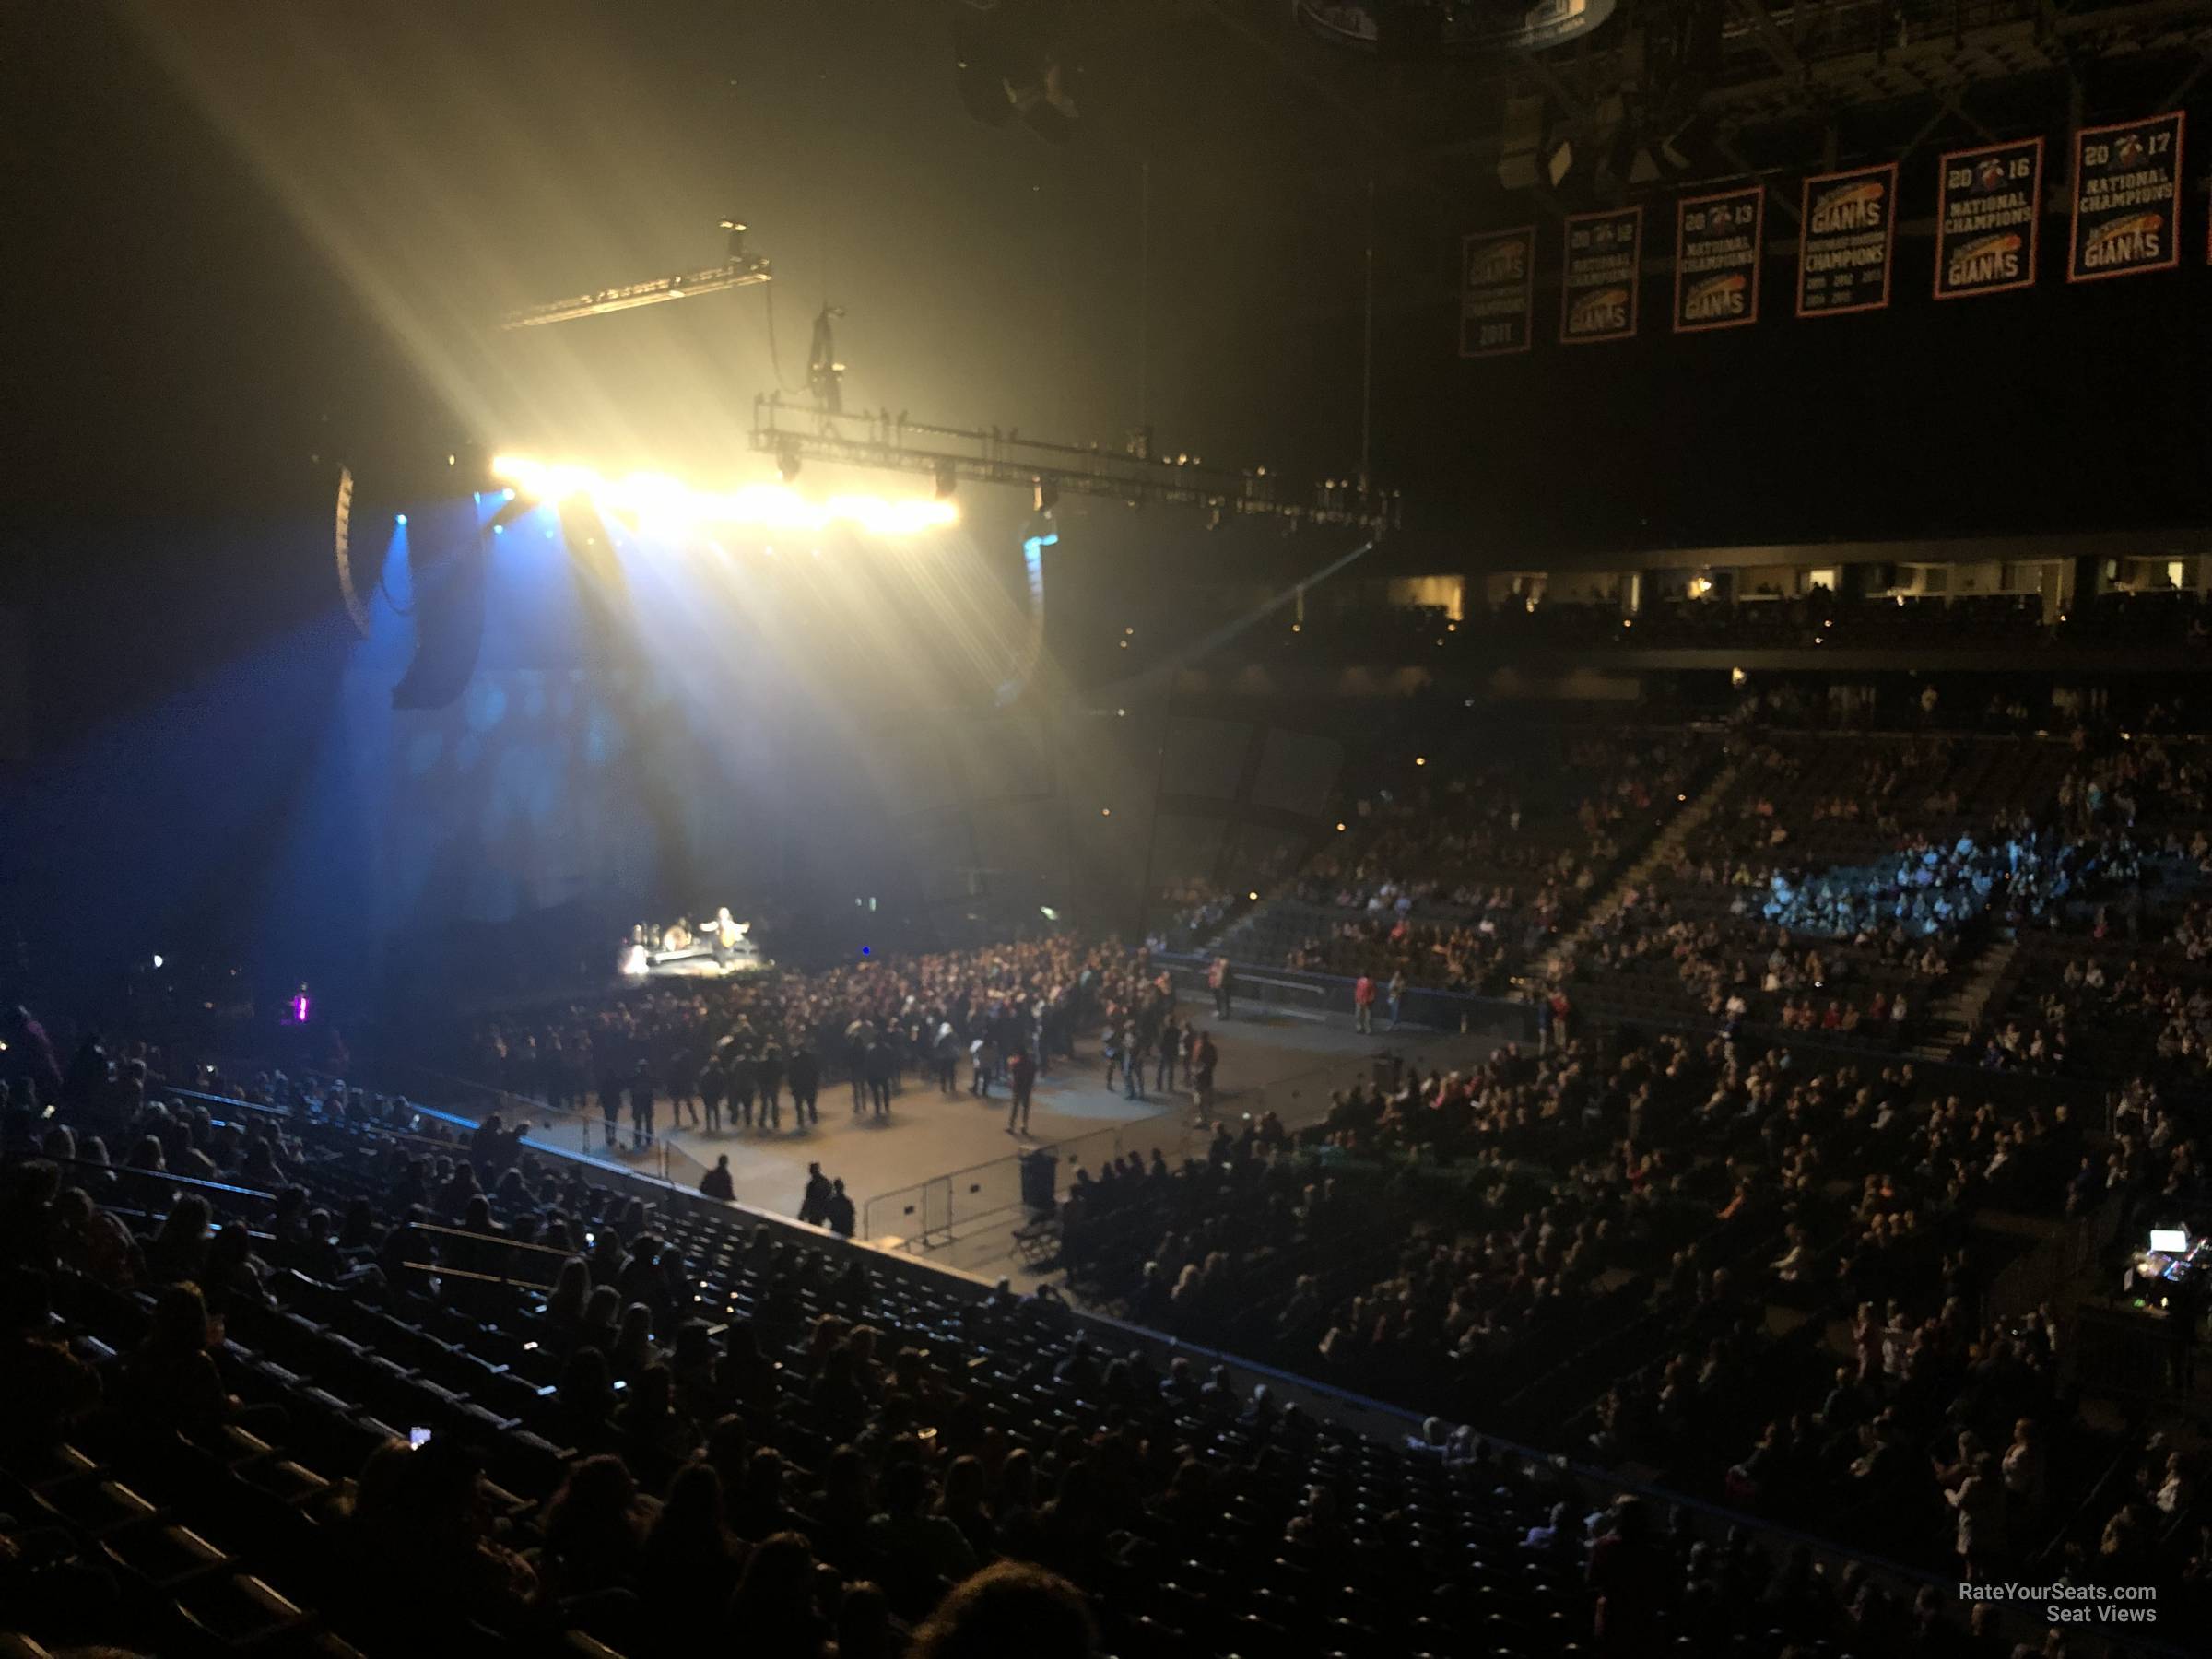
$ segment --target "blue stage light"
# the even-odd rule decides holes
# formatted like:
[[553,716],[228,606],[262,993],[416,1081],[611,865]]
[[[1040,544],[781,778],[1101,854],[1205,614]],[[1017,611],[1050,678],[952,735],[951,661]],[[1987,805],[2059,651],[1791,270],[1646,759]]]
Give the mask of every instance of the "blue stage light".
[[507,488],[502,490],[502,499],[507,501],[512,501],[516,496],[516,491],[512,488]]
[[404,527],[408,522],[407,515],[402,512],[395,515],[395,524]]

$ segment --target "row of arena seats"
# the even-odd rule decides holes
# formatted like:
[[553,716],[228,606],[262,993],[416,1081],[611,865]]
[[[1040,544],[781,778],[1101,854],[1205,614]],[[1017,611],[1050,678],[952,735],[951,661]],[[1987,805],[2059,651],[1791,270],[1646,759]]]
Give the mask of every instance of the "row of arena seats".
[[[826,1576],[884,1585],[899,1632],[926,1617],[943,1585],[915,1561],[871,1552],[805,1497],[856,1442],[869,1460],[1026,1457],[1056,1491],[1028,1552],[1084,1585],[1109,1653],[1566,1654],[1588,1651],[1591,1605],[1578,1552],[1524,1547],[1571,1490],[1518,1464],[1454,1445],[1398,1448],[1311,1417],[1099,1352],[1061,1308],[827,1249],[819,1237],[681,1201],[638,1206],[593,1188],[582,1217],[597,1256],[608,1233],[650,1234],[682,1260],[653,1327],[669,1339],[679,1382],[724,1411],[715,1432],[771,1454],[790,1503],[773,1512],[808,1539]],[[576,1330],[555,1314],[534,1251],[510,1249],[513,1272],[486,1272],[500,1247],[426,1218],[401,1224],[341,1282],[275,1265],[259,1288],[202,1269],[222,1314],[213,1359],[231,1404],[216,1419],[189,1423],[139,1403],[128,1378],[157,1340],[177,1288],[57,1271],[53,1313],[34,1332],[108,1378],[108,1405],[38,1437],[11,1436],[0,1459],[0,1526],[49,1567],[43,1594],[19,1600],[28,1641],[103,1640],[158,1653],[373,1654],[419,1649],[504,1653],[677,1652],[648,1606],[629,1615],[582,1595],[524,1621],[413,1592],[364,1521],[381,1459],[459,1443],[481,1452],[480,1526],[502,1548],[543,1553],[578,1459],[615,1452],[654,1491],[692,1455],[643,1414],[597,1412],[579,1396]],[[65,1165],[159,1256],[191,1199],[207,1203],[210,1223],[244,1228],[255,1257],[286,1258],[277,1192]],[[287,1173],[335,1215],[369,1202],[388,1216],[418,1145],[386,1133],[289,1120],[279,1130],[299,1150]],[[1728,1651],[1774,1653],[1769,1622],[1848,1636],[1847,1611],[1825,1593],[1791,1612],[1742,1618]],[[886,1377],[872,1398],[841,1402],[831,1334],[869,1326]],[[737,1380],[684,1370],[700,1352],[757,1352]],[[1747,1542],[1742,1572],[1775,1571]],[[729,1471],[732,1519],[749,1512]],[[759,1556],[764,1521],[740,1533]]]

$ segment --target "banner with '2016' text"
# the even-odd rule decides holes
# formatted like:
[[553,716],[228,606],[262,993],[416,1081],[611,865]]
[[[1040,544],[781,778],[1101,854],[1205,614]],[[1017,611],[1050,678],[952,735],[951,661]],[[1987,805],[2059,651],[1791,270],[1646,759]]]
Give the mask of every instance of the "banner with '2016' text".
[[2036,279],[2043,140],[2038,137],[1949,152],[1940,159],[1934,296],[1939,300],[1999,293],[2032,286]]

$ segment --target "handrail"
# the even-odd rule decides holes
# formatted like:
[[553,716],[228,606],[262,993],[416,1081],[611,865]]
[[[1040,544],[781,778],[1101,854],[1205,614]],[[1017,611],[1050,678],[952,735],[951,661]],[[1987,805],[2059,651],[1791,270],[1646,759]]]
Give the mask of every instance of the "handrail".
[[257,1102],[235,1097],[210,1094],[204,1091],[160,1083],[149,1086],[149,1094],[170,1099],[182,1099],[211,1105],[258,1112],[267,1115],[288,1118],[291,1114],[288,1108],[265,1102]]
[[400,1269],[421,1271],[444,1278],[465,1279],[474,1282],[489,1283],[525,1290],[542,1290],[547,1288],[535,1282],[455,1267],[441,1264],[409,1261],[398,1263]]
[[477,1232],[427,1222],[412,1223],[415,1230],[473,1240],[488,1245],[555,1254],[566,1259],[582,1253],[575,1251]]
[[69,1167],[97,1170],[110,1175],[130,1175],[178,1185],[274,1202],[276,1194],[269,1192],[223,1182],[179,1174],[168,1171],[76,1158],[53,1157],[42,1154],[32,1154],[20,1161],[40,1161]]

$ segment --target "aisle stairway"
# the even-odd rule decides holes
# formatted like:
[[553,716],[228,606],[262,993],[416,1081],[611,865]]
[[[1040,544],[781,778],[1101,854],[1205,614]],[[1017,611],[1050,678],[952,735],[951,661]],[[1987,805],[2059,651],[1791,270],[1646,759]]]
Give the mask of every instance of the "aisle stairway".
[[1930,1008],[1927,1033],[1912,1051],[1916,1057],[1936,1060],[1950,1058],[1959,1041],[1978,1025],[2019,947],[2016,937],[2000,936],[1988,946],[1954,978],[1955,989]]
[[1696,796],[1680,807],[1665,828],[1608,888],[1586,911],[1578,925],[1551,947],[1531,971],[1531,982],[1541,985],[1557,977],[1573,959],[1598,923],[1610,919],[1621,910],[1630,895],[1647,888],[1653,873],[1671,864],[1679,856],[1688,836],[1709,818],[1736,777],[1736,766],[1727,763],[1717,770]]

